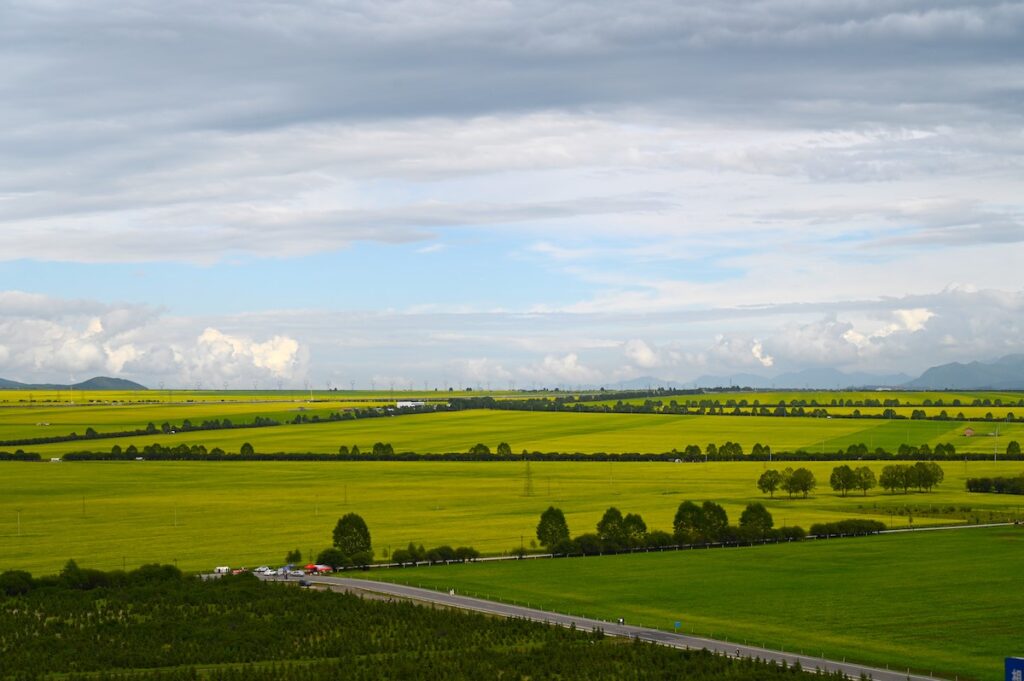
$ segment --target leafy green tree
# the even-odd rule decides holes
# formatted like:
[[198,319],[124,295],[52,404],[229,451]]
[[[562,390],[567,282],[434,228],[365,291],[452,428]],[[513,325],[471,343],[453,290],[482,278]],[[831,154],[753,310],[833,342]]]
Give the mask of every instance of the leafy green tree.
[[830,478],[830,484],[833,490],[841,493],[841,496],[847,496],[848,491],[856,486],[857,481],[855,471],[848,465],[844,464],[833,468]]
[[690,543],[696,540],[699,531],[701,511],[700,507],[691,501],[685,501],[680,504],[674,517],[673,526],[674,535],[680,543]]
[[240,455],[245,456],[250,456],[254,454],[254,447],[248,442],[246,442],[241,445],[240,450]]
[[512,456],[512,451],[510,445],[506,442],[501,442],[497,447],[496,452],[498,456],[507,457]]
[[490,455],[491,451],[487,445],[480,443],[478,443],[470,448],[469,453],[477,456]]
[[372,558],[372,547],[370,533],[366,524],[362,517],[355,513],[348,513],[338,520],[333,532],[333,543],[344,555],[346,559],[354,565],[367,564]]
[[723,507],[716,503],[710,501],[706,501],[701,505],[698,533],[702,540],[706,542],[715,541],[723,538],[728,528],[728,517],[726,512]]
[[909,487],[908,474],[908,467],[904,465],[888,465],[883,468],[879,478],[879,482],[882,488],[894,493],[898,489],[903,489],[905,493]]
[[918,461],[912,466],[908,472],[908,476],[910,484],[918,487],[919,490],[929,491],[941,482],[944,478],[944,472],[940,466],[934,462],[926,461]]
[[763,504],[759,502],[754,502],[748,504],[740,516],[739,524],[740,528],[745,530],[753,536],[762,539],[766,537],[774,524],[773,518],[771,514]]
[[622,525],[625,538],[627,545],[631,547],[638,547],[643,545],[647,534],[647,525],[639,514],[628,513],[623,519]]
[[801,494],[805,499],[816,486],[816,481],[814,475],[809,469],[802,467],[795,470],[788,466],[782,474],[782,489],[788,493],[791,499],[794,494]]
[[1021,447],[1019,441],[1013,440],[1008,443],[1006,450],[1006,454],[1011,455],[1017,455],[1021,454]]
[[777,470],[769,469],[762,473],[758,480],[757,485],[762,493],[767,493],[773,498],[774,492],[779,489],[782,482],[782,476]]
[[536,530],[537,538],[541,545],[550,548],[557,546],[562,543],[567,542],[570,538],[570,532],[563,512],[552,505],[541,514],[539,523]]
[[326,565],[336,568],[345,566],[348,562],[344,553],[336,547],[330,547],[320,552],[316,559],[316,563]]
[[861,466],[854,471],[856,478],[855,488],[862,490],[864,497],[869,490],[875,487],[877,483],[875,475],[871,468],[865,466]]
[[300,550],[296,548],[286,554],[285,562],[288,564],[299,564],[302,560],[302,554]]
[[609,548],[620,548],[627,545],[627,541],[623,518],[621,511],[615,507],[610,507],[606,511],[602,518],[598,523],[596,528],[598,536],[604,545]]

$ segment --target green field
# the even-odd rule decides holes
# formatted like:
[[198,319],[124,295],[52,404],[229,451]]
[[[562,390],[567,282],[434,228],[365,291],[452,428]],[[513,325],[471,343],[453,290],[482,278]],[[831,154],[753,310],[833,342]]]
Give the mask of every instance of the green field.
[[291,425],[270,428],[209,431],[27,446],[48,458],[83,449],[106,451],[114,444],[142,446],[156,442],[167,446],[200,444],[235,452],[248,441],[260,452],[337,452],[339,445],[357,445],[365,452],[376,442],[391,442],[397,451],[436,452],[464,452],[477,443],[485,443],[493,449],[502,441],[509,443],[514,451],[571,452],[664,452],[694,444],[740,442],[748,452],[755,443],[768,444],[776,451],[834,452],[851,444],[865,443],[872,450],[878,446],[894,452],[903,442],[913,445],[953,442],[959,451],[1003,454],[1010,439],[1024,442],[1024,423],[1002,424],[999,437],[962,437],[964,422],[860,420],[844,419],[583,413],[472,410],[315,424]]
[[283,423],[298,415],[327,417],[331,413],[353,408],[363,408],[387,404],[379,401],[354,402],[350,401],[242,402],[210,402],[197,403],[92,405],[62,406],[48,405],[28,407],[0,406],[0,441],[61,436],[74,432],[82,436],[90,426],[100,434],[146,428],[147,424],[152,423],[159,428],[165,421],[177,427],[186,419],[197,426],[205,420],[218,420],[229,419],[236,424],[251,423],[257,416],[276,420]]
[[882,666],[889,665],[952,678],[1000,679],[1003,657],[1024,654],[1024,639],[1018,614],[1024,610],[1024,578],[1019,565],[1024,552],[1024,527],[931,532],[734,549],[443,566],[369,573],[370,577],[499,598],[542,608],[606,619],[624,617],[627,622],[670,630],[678,620],[688,632]]
[[[850,517],[870,517],[901,528],[910,523],[903,511],[909,506],[914,524],[984,521],[1021,515],[1022,498],[965,493],[964,481],[967,476],[1019,474],[1024,463],[952,462],[944,465],[947,480],[934,492],[891,495],[875,490],[868,496],[838,497],[826,484],[834,462],[809,463],[820,483],[816,494],[807,500],[761,497],[754,483],[765,467],[759,463],[712,463],[708,464],[531,462],[534,496],[525,496],[525,465],[521,462],[468,463],[438,462],[128,462],[94,463],[0,463],[0,569],[21,568],[42,574],[56,571],[71,556],[92,567],[107,569],[153,561],[174,562],[186,570],[208,570],[215,565],[280,564],[286,551],[298,547],[305,553],[326,548],[336,518],[351,510],[362,514],[370,526],[378,556],[409,543],[471,545],[486,553],[502,553],[532,541],[539,513],[552,503],[564,509],[573,534],[591,531],[608,506],[642,514],[650,529],[670,530],[676,507],[684,499],[722,502],[734,524],[747,502],[763,498],[778,524],[801,525]],[[21,536],[16,527],[20,508]],[[871,463],[877,475],[882,465]]]

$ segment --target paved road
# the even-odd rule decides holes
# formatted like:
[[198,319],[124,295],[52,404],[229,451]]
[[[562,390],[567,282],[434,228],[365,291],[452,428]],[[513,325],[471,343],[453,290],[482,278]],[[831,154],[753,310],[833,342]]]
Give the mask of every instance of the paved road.
[[705,649],[735,657],[753,657],[780,662],[784,661],[791,665],[799,661],[804,670],[839,671],[851,678],[859,679],[863,673],[876,681],[941,681],[936,677],[912,674],[815,657],[693,636],[557,613],[403,585],[342,577],[308,576],[307,580],[311,583],[348,590],[356,590],[427,602],[506,617],[513,617],[567,626],[574,624],[577,629],[588,631],[600,629],[607,635],[636,638],[682,649]]

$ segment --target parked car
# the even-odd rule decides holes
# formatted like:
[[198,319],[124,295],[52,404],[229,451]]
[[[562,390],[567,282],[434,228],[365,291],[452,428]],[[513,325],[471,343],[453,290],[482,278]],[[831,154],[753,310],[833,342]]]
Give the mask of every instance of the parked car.
[[214,574],[228,574],[231,572],[231,568],[228,566],[219,566],[214,568]]
[[297,576],[301,577],[306,575],[305,571],[300,569],[294,569],[290,571],[287,573],[291,576]]

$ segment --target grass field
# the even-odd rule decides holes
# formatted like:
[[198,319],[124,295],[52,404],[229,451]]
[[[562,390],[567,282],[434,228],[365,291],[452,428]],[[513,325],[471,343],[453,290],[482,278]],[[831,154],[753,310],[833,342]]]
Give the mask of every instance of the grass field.
[[[538,516],[551,503],[563,508],[574,535],[592,530],[608,506],[642,514],[650,529],[670,530],[676,507],[684,499],[722,502],[734,523],[749,500],[763,499],[779,524],[803,524],[849,517],[872,517],[900,527],[910,523],[900,512],[909,505],[915,525],[939,522],[988,521],[993,514],[1020,514],[1021,497],[967,494],[963,488],[966,476],[1021,473],[1023,463],[962,462],[945,464],[946,480],[934,493],[838,497],[826,485],[833,463],[811,463],[821,487],[810,499],[765,498],[754,485],[764,467],[758,463],[714,463],[708,464],[531,462],[534,496],[524,496],[524,463],[368,462],[243,462],[130,462],[98,463],[0,463],[0,569],[23,568],[38,573],[54,572],[71,556],[86,565],[107,569],[153,561],[174,562],[189,570],[208,570],[215,565],[254,565],[280,563],[287,549],[318,550],[327,547],[336,518],[351,510],[361,513],[371,528],[378,557],[411,541],[428,545],[472,545],[489,554],[507,551],[533,540]],[[953,506],[954,514],[938,512]]]
[[1024,610],[1024,575],[1019,569],[1024,550],[1024,527],[919,533],[747,548],[433,567],[370,573],[370,577],[501,598],[548,609],[669,629],[679,620],[687,631],[881,666],[890,665],[943,676],[991,680],[1001,678],[1003,657],[1024,654],[1024,640],[1018,614]]
[[108,451],[111,446],[201,444],[235,452],[247,441],[260,452],[337,452],[339,445],[357,445],[365,452],[376,442],[389,442],[399,451],[436,452],[464,452],[477,443],[485,443],[493,449],[501,442],[508,442],[514,451],[575,452],[663,452],[712,442],[720,444],[728,440],[741,443],[747,452],[757,442],[770,445],[774,451],[832,452],[857,442],[894,451],[902,442],[914,445],[953,442],[960,452],[1004,453],[1009,439],[1024,442],[1024,423],[1002,424],[999,437],[961,437],[965,424],[959,422],[862,420],[801,418],[538,412],[475,410],[256,429],[239,429],[131,437],[91,442],[70,442],[26,447],[47,457],[89,448]]
[[50,405],[31,407],[0,407],[0,441],[58,436],[75,432],[82,435],[89,426],[101,434],[120,431],[143,429],[151,422],[159,428],[164,421],[179,426],[186,419],[197,425],[208,419],[230,419],[234,424],[250,423],[258,416],[284,422],[299,415],[327,417],[330,413],[351,408],[363,408],[386,404],[378,401],[354,402],[350,401],[244,402],[211,402],[156,404],[58,406]]

